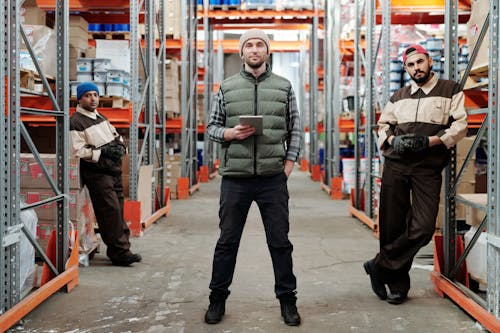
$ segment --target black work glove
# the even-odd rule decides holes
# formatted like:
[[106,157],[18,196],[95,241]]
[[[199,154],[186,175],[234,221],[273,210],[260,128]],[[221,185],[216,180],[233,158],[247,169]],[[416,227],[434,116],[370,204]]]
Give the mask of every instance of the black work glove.
[[414,152],[418,152],[423,150],[429,146],[429,140],[427,136],[417,135],[410,135],[412,136],[407,136],[403,138],[406,148],[407,146],[407,151]]
[[401,154],[405,153],[406,151],[410,151],[411,145],[410,143],[406,141],[406,138],[408,138],[412,136],[411,134],[406,134],[404,135],[394,136],[392,143],[393,148],[396,153]]
[[111,142],[101,147],[101,155],[112,160],[112,161],[116,162],[120,161],[123,156],[125,153],[125,147],[122,145]]

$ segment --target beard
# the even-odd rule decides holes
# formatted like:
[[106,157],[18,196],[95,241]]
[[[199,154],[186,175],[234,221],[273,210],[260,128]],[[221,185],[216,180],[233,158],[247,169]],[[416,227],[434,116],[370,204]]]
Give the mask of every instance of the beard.
[[257,69],[261,67],[264,63],[264,61],[262,60],[258,60],[260,61],[254,62],[247,61],[246,63],[249,67],[253,69]]
[[431,70],[430,68],[426,71],[425,71],[423,76],[417,78],[416,75],[423,72],[421,72],[415,73],[412,77],[415,83],[420,84],[422,84],[428,81],[431,75]]

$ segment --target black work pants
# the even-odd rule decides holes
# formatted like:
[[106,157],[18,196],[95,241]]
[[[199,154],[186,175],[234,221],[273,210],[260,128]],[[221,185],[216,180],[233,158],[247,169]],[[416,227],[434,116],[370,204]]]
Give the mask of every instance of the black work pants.
[[130,254],[130,244],[129,239],[130,231],[126,223],[123,218],[123,191],[121,175],[115,176],[105,174],[85,172],[82,176],[83,182],[88,188],[100,233],[103,240],[107,247],[107,256],[111,259],[117,259],[124,255]]
[[401,171],[405,168],[399,168],[391,161],[386,160],[383,173],[380,197],[379,217],[380,239],[380,251],[375,258],[375,267],[382,281],[388,284],[391,291],[407,293],[410,288],[410,280],[409,273],[414,257],[420,249],[431,241],[435,230],[435,226],[439,205],[442,179],[441,170],[411,170]]
[[268,248],[271,256],[275,278],[275,293],[278,298],[287,297],[294,293],[296,288],[296,279],[293,273],[292,255],[293,247],[288,238],[289,226],[289,211],[288,204],[289,196],[287,186],[287,177],[285,173],[281,173],[275,176],[267,177],[237,178],[223,177],[221,185],[220,207],[219,211],[220,225],[220,236],[216,245],[213,262],[212,278],[209,286],[213,294],[226,298],[229,294],[229,287],[232,282],[240,241],[250,206],[254,200],[258,205],[264,225]]

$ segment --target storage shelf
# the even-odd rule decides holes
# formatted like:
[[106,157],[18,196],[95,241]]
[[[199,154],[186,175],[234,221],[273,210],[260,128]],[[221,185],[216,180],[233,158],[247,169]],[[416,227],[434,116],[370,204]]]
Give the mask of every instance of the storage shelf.
[[[112,108],[108,107],[98,108],[99,113],[100,113],[107,117],[110,122],[117,128],[129,128],[132,121],[132,111],[131,106],[128,108]],[[21,103],[22,107],[30,108],[34,108],[46,110],[53,110],[52,105],[48,97],[32,96],[21,96]],[[21,120],[34,127],[41,126],[55,126],[55,117],[34,115],[28,114],[21,115]],[[180,133],[182,126],[182,118],[177,119],[167,119],[166,124],[167,133]],[[204,133],[204,125],[200,125],[197,130],[201,133]],[[70,109],[70,115],[76,112],[76,108],[72,107]],[[140,118],[138,122],[143,122]]]

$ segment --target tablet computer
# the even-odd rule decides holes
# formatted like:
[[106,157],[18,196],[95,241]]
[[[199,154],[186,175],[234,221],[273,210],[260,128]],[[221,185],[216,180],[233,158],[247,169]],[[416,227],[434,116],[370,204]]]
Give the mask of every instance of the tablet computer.
[[263,133],[263,116],[261,115],[246,115],[244,116],[240,116],[239,118],[241,126],[242,125],[249,125],[255,128],[256,130],[255,135],[262,135]]

